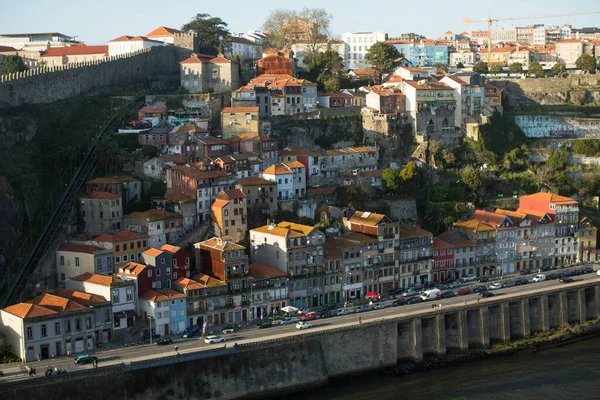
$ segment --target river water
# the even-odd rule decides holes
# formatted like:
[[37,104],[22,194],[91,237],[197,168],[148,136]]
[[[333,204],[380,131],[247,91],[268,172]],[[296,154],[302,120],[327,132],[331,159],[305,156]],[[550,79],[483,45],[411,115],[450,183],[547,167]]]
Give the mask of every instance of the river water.
[[442,399],[487,400],[551,400],[566,399],[571,400],[600,399],[600,337],[565,346],[541,351],[537,353],[525,353],[466,363],[437,370],[417,373],[404,376],[393,376],[387,375],[358,377],[333,383],[326,387],[295,395],[296,397],[308,400],[376,400],[421,399],[435,400]]

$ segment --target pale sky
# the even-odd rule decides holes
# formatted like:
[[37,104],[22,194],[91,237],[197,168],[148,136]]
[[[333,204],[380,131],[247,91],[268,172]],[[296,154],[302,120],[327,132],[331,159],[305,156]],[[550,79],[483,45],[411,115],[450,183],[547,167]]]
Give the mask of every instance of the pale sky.
[[537,0],[465,1],[433,0],[423,1],[378,0],[373,2],[350,0],[308,0],[293,2],[266,0],[253,1],[245,0],[205,1],[176,0],[172,1],[146,0],[142,2],[122,0],[24,0],[18,1],[0,0],[0,33],[58,32],[78,38],[87,44],[101,44],[122,35],[144,35],[161,25],[178,29],[198,13],[205,13],[222,18],[233,32],[243,32],[253,29],[259,30],[270,11],[277,8],[292,9],[323,7],[333,15],[332,32],[340,38],[343,32],[382,31],[393,37],[406,32],[420,33],[432,38],[439,38],[447,29],[456,32],[486,29],[487,23],[474,23],[467,27],[462,24],[463,18],[484,19],[490,14],[493,18],[528,17],[539,17],[514,21],[499,21],[494,27],[540,23],[548,25],[569,23],[575,28],[600,26],[600,14],[538,18],[542,16],[572,14],[600,10],[600,3],[596,0]]

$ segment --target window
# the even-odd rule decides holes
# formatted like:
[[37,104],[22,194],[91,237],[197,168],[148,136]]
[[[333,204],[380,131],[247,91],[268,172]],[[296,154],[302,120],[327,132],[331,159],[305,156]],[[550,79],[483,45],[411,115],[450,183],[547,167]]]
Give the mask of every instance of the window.
[[27,327],[27,337],[28,339],[32,339],[33,337],[33,332],[32,327]]
[[156,270],[156,275],[157,277],[161,276],[161,270],[159,269]]
[[224,210],[224,216],[228,216],[228,210]]
[[109,310],[104,310],[104,322],[109,322],[110,320],[110,314]]
[[63,273],[61,273],[60,277],[61,275],[61,281],[62,281],[64,282],[66,278],[65,274]]
[[47,331],[45,323],[44,325],[41,325],[41,335],[42,337],[46,337],[47,335]]
[[188,257],[185,258],[185,263],[186,265],[190,264],[190,258]]
[[133,301],[133,288],[126,288],[126,299],[128,302]]
[[75,257],[75,266],[78,267],[80,266],[80,262],[79,257]]
[[92,327],[92,322],[91,317],[87,317],[89,318],[86,318],[86,329],[91,329]]
[[69,320],[67,320],[65,324],[65,329],[66,333],[70,333],[71,331],[71,321]]
[[55,324],[55,335],[59,335],[61,333],[60,330],[60,324],[61,323],[57,322]]
[[166,270],[167,277],[168,275],[169,277],[171,273],[171,269],[169,266]]
[[60,265],[63,266],[64,266],[64,256],[60,256]]
[[123,246],[123,251],[126,251],[127,249],[127,243],[124,243]]
[[112,291],[112,297],[113,303],[118,304],[120,302],[119,295],[119,290],[117,289]]
[[152,271],[151,269],[148,269],[148,277],[151,278],[153,276]]
[[121,260],[120,256],[115,256],[115,263],[120,263],[121,261]]

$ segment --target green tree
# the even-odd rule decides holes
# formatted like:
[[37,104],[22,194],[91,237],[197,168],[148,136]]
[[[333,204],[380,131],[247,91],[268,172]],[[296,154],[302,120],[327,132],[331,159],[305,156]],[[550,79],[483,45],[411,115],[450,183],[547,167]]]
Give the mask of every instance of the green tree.
[[589,157],[596,156],[600,150],[600,146],[597,140],[591,139],[581,139],[574,142],[572,149],[574,153],[589,156]]
[[121,171],[123,167],[124,160],[127,154],[112,138],[107,138],[98,143],[96,150],[97,159],[100,166],[104,171],[106,173],[111,173]]
[[523,66],[521,63],[517,62],[516,62],[509,65],[509,74],[519,74],[523,73]]
[[560,149],[561,150],[551,151],[546,163],[556,171],[563,171],[567,167],[568,163],[568,154],[566,150]]
[[479,61],[474,65],[473,70],[473,71],[482,74],[487,74],[488,72],[488,65],[487,63],[482,61]]
[[176,97],[170,97],[166,100],[165,104],[169,110],[175,110],[182,109],[184,108],[183,99],[182,97],[178,96]]
[[456,67],[457,69],[461,69],[465,68],[464,64],[462,62],[458,62],[460,63],[457,63]]
[[392,72],[397,65],[396,60],[401,57],[398,51],[392,44],[382,42],[377,42],[370,47],[365,56],[365,61],[369,64],[371,69],[378,75],[378,84],[381,84],[382,80],[382,75]]
[[528,72],[528,75],[535,75],[535,76],[540,78],[545,76],[545,70],[544,72],[542,65],[537,61],[535,61],[530,64]]
[[327,92],[336,92],[340,90],[345,66],[342,59],[336,51],[335,51],[329,49],[324,52],[317,52],[309,59],[309,65],[305,74],[305,77],[309,80],[317,83],[319,90]]
[[403,182],[413,182],[417,179],[419,178],[420,172],[420,171],[418,167],[414,161],[410,161],[401,170],[399,175]]
[[588,54],[581,54],[583,55],[579,56],[575,63],[577,69],[589,74],[594,74],[596,71],[596,65],[597,67],[596,59],[592,56]]
[[492,74],[499,74],[504,73],[503,67],[498,65],[494,65],[496,66],[492,66],[489,71]]
[[461,171],[461,179],[469,188],[474,195],[477,191],[482,183],[480,177],[479,171],[471,166],[470,165],[466,167]]
[[425,228],[431,231],[434,235],[438,235],[444,232],[448,226],[449,214],[447,209],[440,203],[431,203],[424,217]]
[[382,173],[382,180],[384,187],[390,191],[394,192],[398,191],[400,182],[400,177],[397,171],[390,168],[386,168]]
[[158,150],[156,147],[152,146],[144,146],[142,149],[141,153],[144,158],[147,159],[151,159],[157,156],[158,154]]
[[204,13],[199,13],[189,22],[182,26],[182,31],[187,32],[192,32],[197,34],[198,47],[197,51],[201,53],[218,54],[219,48],[221,43],[226,43],[229,41],[230,33],[228,29],[228,24],[218,17],[212,17],[211,15]]
[[551,72],[553,76],[562,76],[567,73],[567,70],[565,64],[560,61],[559,61],[555,63],[551,69]]
[[433,69],[434,67],[437,71],[437,73],[447,73],[448,71],[448,67],[444,64],[440,62],[437,62],[433,64]]
[[3,74],[8,74],[22,72],[27,69],[25,64],[23,60],[19,55],[15,54],[16,55],[9,55],[5,56],[3,63]]

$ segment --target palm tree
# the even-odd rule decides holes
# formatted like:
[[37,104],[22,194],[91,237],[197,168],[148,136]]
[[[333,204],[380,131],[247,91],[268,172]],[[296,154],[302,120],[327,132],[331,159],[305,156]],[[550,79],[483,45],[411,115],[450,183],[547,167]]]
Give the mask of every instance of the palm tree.
[[424,218],[425,222],[434,235],[437,235],[445,231],[447,226],[451,221],[451,217],[443,206],[439,204],[431,204],[427,211]]
[[99,164],[103,169],[105,173],[110,173],[122,170],[124,159],[127,155],[127,152],[121,148],[119,146],[113,139],[104,139],[97,145],[96,156]]

